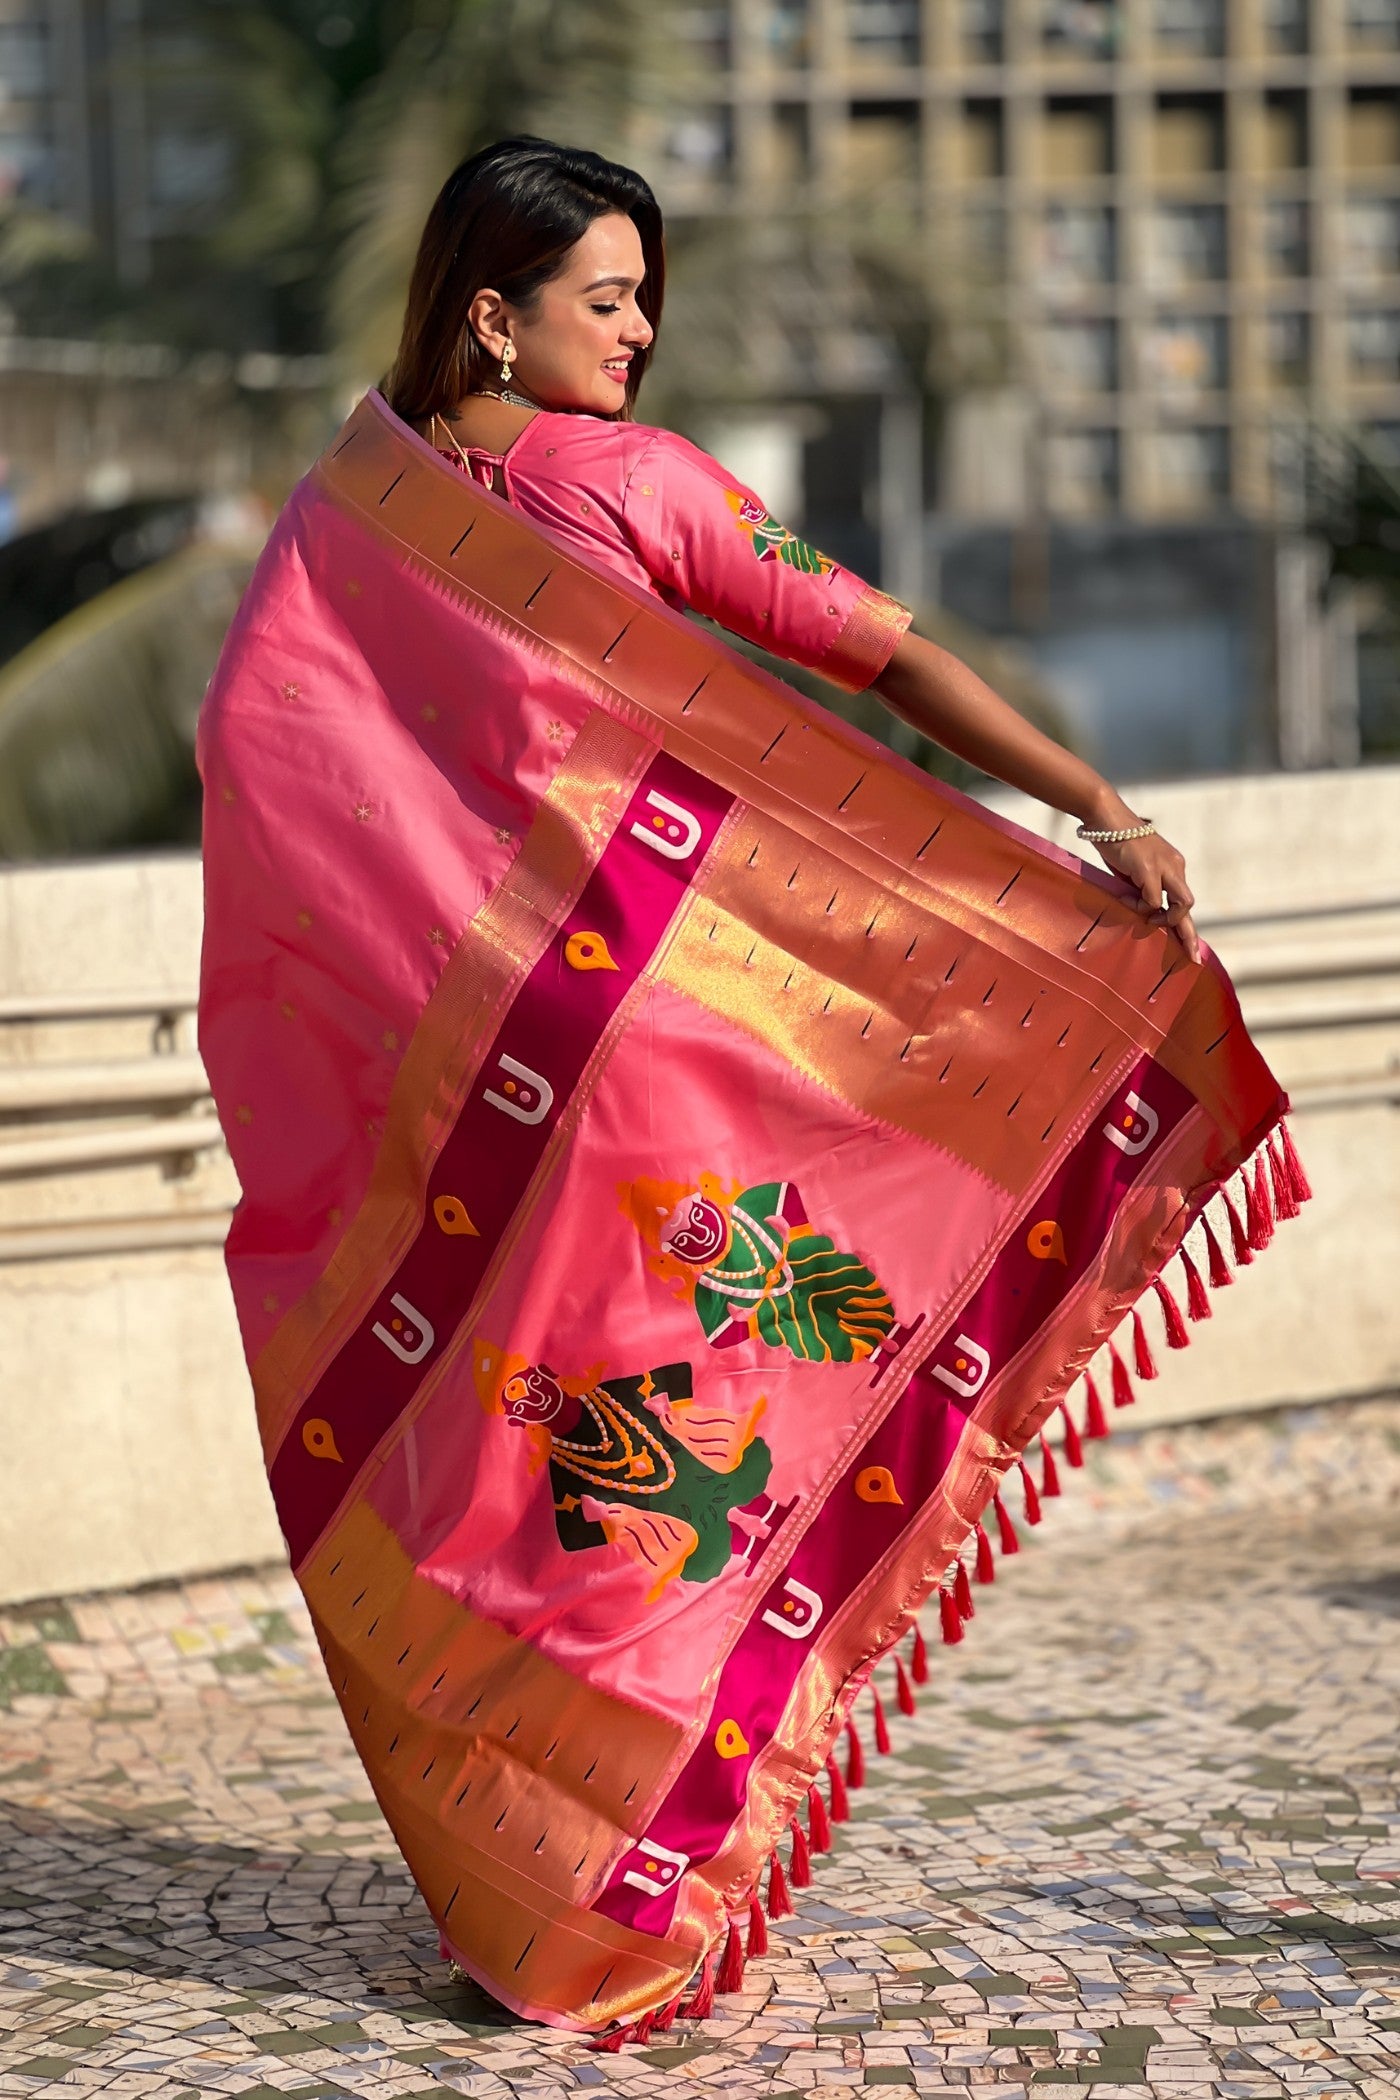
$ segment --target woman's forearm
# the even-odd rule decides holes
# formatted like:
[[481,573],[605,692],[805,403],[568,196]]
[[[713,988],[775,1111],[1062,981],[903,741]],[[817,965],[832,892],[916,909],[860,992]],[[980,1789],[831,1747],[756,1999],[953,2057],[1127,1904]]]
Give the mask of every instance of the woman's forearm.
[[935,742],[994,777],[1088,824],[1115,827],[1136,823],[1136,815],[1103,777],[1085,762],[1034,727],[958,658],[926,639],[907,632],[873,689],[895,714]]

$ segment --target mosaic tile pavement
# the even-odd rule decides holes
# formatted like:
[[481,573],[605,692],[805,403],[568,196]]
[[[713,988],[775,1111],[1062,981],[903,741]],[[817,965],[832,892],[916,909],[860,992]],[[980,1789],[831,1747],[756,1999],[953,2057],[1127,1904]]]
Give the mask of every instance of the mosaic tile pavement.
[[852,1816],[739,1994],[645,2048],[600,2056],[582,2038],[522,2024],[444,1974],[430,1923],[384,1829],[331,1697],[293,1584],[281,1570],[0,1614],[0,2095],[198,2096],[553,2096],[592,2086],[633,2094],[801,2094],[815,2087],[894,2085],[970,2097],[988,2086],[1128,2096],[1400,2095],[1400,1548],[1395,1520],[1400,1451],[1395,1404],[1377,1403],[1112,1441],[1014,1562],[1002,1562],[961,1647],[943,1650],[927,1621],[932,1672],[913,1721],[892,1713],[893,1755],[871,1756]]

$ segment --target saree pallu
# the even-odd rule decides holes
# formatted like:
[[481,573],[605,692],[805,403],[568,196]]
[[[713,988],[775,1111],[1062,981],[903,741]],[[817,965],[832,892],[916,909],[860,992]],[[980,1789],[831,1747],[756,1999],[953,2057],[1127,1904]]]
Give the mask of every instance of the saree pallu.
[[1006,1481],[1029,1518],[1105,1417],[1090,1360],[1106,1344],[1116,1401],[1152,1363],[1141,1297],[1173,1346],[1188,1332],[1164,1265],[1180,1256],[1189,1318],[1210,1308],[1183,1236],[1204,1212],[1210,1282],[1224,1283],[1307,1193],[1278,1085],[1248,1038],[1226,973],[1141,921],[1127,885],[980,809],[810,703],[640,588],[582,560],[365,402],[287,504],[231,633],[200,724],[207,889],[200,1042],[243,1188],[227,1251],[279,1519],[350,1734],[452,1960],[521,2015],[618,2039],[646,2036],[737,1985],[771,1915],[784,1915],[861,1775],[853,1702],[870,1687],[879,1748],[889,1739],[872,1671],[891,1656],[903,1709],[927,1666],[915,1614],[936,1589],[943,1637],[960,1638],[969,1584],[1017,1541]]

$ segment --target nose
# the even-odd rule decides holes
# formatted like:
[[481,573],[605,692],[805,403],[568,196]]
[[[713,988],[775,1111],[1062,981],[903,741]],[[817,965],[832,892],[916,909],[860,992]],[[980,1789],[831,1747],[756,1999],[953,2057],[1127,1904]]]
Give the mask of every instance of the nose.
[[644,314],[638,308],[632,319],[622,333],[622,340],[630,346],[641,348],[648,347],[654,338],[654,330]]

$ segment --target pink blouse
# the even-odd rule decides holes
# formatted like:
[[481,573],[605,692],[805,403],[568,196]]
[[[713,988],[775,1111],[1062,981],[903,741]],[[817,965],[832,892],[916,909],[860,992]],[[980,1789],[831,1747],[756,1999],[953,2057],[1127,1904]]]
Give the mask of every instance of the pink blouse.
[[756,495],[695,444],[668,430],[581,414],[539,411],[503,454],[476,445],[441,454],[489,488],[498,472],[509,501],[593,560],[653,592],[674,609],[693,609],[741,636],[852,690],[863,690],[881,674],[910,622],[911,612],[799,538],[773,519]]

